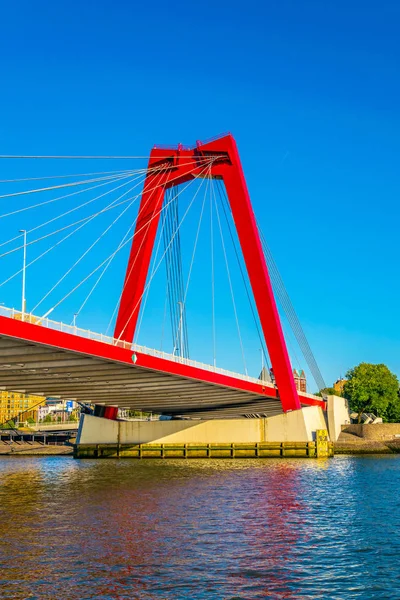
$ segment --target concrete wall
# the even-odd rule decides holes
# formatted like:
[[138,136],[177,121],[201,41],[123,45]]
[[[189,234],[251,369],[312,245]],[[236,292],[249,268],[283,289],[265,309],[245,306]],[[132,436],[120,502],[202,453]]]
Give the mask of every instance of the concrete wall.
[[278,442],[293,441],[315,441],[315,433],[317,429],[326,429],[326,424],[323,412],[320,407],[307,407],[300,410],[290,412],[263,420],[265,423],[265,430],[264,441]]
[[204,421],[182,421],[178,420],[164,421],[113,421],[89,415],[82,415],[77,440],[77,444],[142,444],[155,443],[159,444],[180,443],[254,443],[270,441],[279,442],[303,442],[315,440],[315,430],[320,429],[325,429],[326,425],[322,409],[318,407],[309,407],[298,410],[266,419],[219,419]]
[[384,423],[380,424],[352,424],[342,428],[342,431],[353,434],[362,438],[369,440],[379,441],[396,439],[395,436],[400,434],[400,423]]
[[337,441],[342,429],[342,426],[350,424],[350,418],[347,399],[340,397],[331,395],[327,397],[327,412],[328,428],[331,441]]

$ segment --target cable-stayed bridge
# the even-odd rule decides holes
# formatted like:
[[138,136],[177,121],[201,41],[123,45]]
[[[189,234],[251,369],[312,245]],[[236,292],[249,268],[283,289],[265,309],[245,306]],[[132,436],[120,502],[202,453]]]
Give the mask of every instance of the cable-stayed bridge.
[[[234,138],[230,134],[190,147],[154,147],[149,157],[0,157],[3,211],[0,215],[2,268],[0,319],[0,388],[72,399],[85,403],[97,403],[163,414],[208,417],[271,416],[309,406],[326,406],[322,398],[296,390],[293,374],[293,358],[289,354],[277,303],[292,331],[292,338],[318,389],[325,387],[322,377],[254,214]],[[147,160],[142,168],[60,174],[54,169],[74,161],[98,162]],[[243,373],[225,367],[234,336],[238,344],[234,356],[243,360]],[[140,334],[155,339],[158,326],[159,344],[139,345]],[[12,177],[20,164],[29,165],[29,176]],[[261,353],[264,377],[260,379],[253,359]],[[50,174],[37,174],[38,165],[51,165]],[[245,304],[248,312],[244,330],[240,314]],[[245,353],[250,345],[253,360],[251,365]],[[209,356],[209,360],[196,360],[196,353]],[[138,203],[139,207],[134,218],[130,210]],[[224,349],[219,337],[223,337],[228,348]],[[251,324],[254,330],[252,337],[247,331]]]

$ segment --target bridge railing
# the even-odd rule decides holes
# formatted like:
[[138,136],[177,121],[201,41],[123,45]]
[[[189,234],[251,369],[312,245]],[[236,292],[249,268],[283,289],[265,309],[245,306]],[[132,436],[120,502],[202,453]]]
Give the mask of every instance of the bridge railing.
[[268,387],[275,388],[275,387],[271,382],[265,381],[246,375],[234,372],[211,365],[165,352],[135,344],[132,344],[131,348],[134,351],[156,357],[201,369],[232,377],[243,380],[263,385]]
[[[234,372],[201,362],[186,358],[180,356],[133,343],[133,344],[107,335],[78,327],[72,324],[67,324],[50,319],[37,316],[30,313],[25,313],[23,317],[23,321],[62,332],[116,346],[132,350],[133,352],[137,352],[171,361],[220,374],[242,380],[254,383],[275,389],[274,383],[267,381],[263,381],[257,378],[243,374]],[[17,310],[0,305],[0,316],[4,316],[18,320],[22,320],[22,314],[20,310]],[[301,396],[317,399],[314,395],[302,392]]]

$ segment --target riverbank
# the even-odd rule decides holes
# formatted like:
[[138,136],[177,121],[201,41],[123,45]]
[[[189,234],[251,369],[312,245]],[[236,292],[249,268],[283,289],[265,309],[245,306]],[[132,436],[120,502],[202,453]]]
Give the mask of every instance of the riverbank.
[[4,443],[0,443],[0,456],[51,456],[73,455],[73,447],[65,445],[48,445],[32,443],[22,443],[14,442],[10,444]]
[[338,439],[334,444],[334,448],[335,454],[348,454],[352,455],[363,454],[385,454],[400,453],[400,424],[396,423],[383,423],[385,424],[367,425],[348,425],[342,431]]
[[[333,444],[333,455],[355,455],[378,454],[391,454],[400,453],[400,440],[383,442],[375,441],[367,441],[360,438],[356,440],[343,440],[338,441]],[[24,444],[13,443],[9,445],[0,444],[0,456],[73,456],[73,447],[60,445]],[[159,447],[149,452],[147,447],[141,456],[139,456],[139,451],[134,455],[122,452],[118,455],[121,458],[127,457],[136,458],[156,458],[155,454],[159,452],[159,458],[185,458],[185,452],[181,449],[165,453],[163,457]],[[284,452],[276,450],[275,452],[260,452],[259,458],[271,458],[275,457],[290,458],[306,456],[306,452],[302,452],[298,449],[290,448],[286,448]],[[215,450],[207,456],[207,452],[187,455],[186,453],[186,458],[231,458],[233,454],[225,449],[220,449],[219,453]],[[103,457],[116,458],[118,454],[115,448],[109,449],[111,451],[102,453]],[[235,458],[249,458],[244,452],[238,452]],[[257,456],[252,453],[252,457]]]
[[354,455],[365,454],[387,454],[400,453],[400,440],[392,441],[372,441],[361,439],[356,440],[339,440],[334,443],[334,451],[335,455],[342,454]]

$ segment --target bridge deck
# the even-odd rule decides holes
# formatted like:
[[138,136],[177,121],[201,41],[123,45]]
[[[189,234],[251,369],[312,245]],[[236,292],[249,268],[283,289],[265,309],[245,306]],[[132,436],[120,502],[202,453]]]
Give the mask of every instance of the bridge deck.
[[[237,417],[254,413],[272,416],[282,412],[276,388],[271,384],[247,377],[211,368],[203,368],[190,361],[170,360],[161,356],[145,353],[119,342],[115,344],[91,339],[8,317],[0,316],[0,388],[63,398],[73,398],[82,402],[103,403],[120,407],[166,414],[174,414],[204,417]],[[322,400],[309,394],[300,394],[301,404],[326,406]]]

